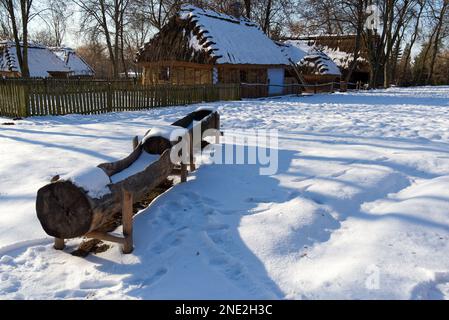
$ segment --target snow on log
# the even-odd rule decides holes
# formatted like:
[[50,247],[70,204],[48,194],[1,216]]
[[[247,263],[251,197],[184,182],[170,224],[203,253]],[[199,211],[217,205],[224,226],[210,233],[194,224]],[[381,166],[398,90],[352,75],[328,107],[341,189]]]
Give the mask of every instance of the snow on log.
[[79,186],[75,182],[68,180],[61,180],[41,188],[38,192],[36,205],[37,215],[40,222],[46,233],[57,238],[66,239],[79,237],[94,231],[100,231],[107,232],[112,230],[102,230],[102,226],[106,226],[111,221],[121,214],[122,190],[125,190],[133,195],[134,203],[143,199],[147,193],[163,182],[172,172],[174,165],[171,161],[170,156],[170,150],[166,150],[159,160],[150,164],[142,171],[114,184],[109,184],[110,193],[109,193],[98,199],[90,196],[90,192]]
[[210,129],[219,129],[219,114],[211,110],[201,110],[192,113],[174,123],[172,126],[160,127],[150,130],[129,156],[116,162],[100,164],[96,167],[79,170],[69,175],[61,176],[59,180],[53,182],[40,189],[37,194],[36,206],[37,216],[43,228],[47,234],[58,239],[69,239],[79,237],[97,232],[110,232],[111,222],[116,220],[121,215],[124,191],[131,195],[133,203],[141,201],[153,189],[162,183],[173,172],[175,165],[172,161],[170,155],[172,147],[179,143],[178,136],[183,134],[192,137],[194,127],[201,123],[201,132]]

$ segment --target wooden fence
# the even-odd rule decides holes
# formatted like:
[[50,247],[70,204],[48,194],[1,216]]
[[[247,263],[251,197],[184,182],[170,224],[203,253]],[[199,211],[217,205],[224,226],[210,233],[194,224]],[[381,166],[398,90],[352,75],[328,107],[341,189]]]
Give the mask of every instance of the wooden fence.
[[[300,95],[304,93],[332,93],[337,91],[344,92],[351,89],[361,89],[359,84],[343,82],[328,82],[330,83],[302,84],[271,85],[265,84],[249,84],[247,83],[241,84],[240,94],[242,98],[260,98],[273,96],[288,95]],[[278,93],[276,94],[270,94],[270,87],[277,89]]]
[[[268,84],[229,84],[207,85],[193,85],[189,86],[173,85],[144,86],[132,80],[118,80],[114,81],[96,80],[91,80],[19,79],[8,79],[0,81],[0,116],[19,117],[76,114],[97,114],[110,112],[138,110],[158,107],[182,105],[205,102],[236,100],[243,98],[251,98],[270,97]],[[280,86],[278,95],[343,91],[356,87],[354,83],[331,83],[308,85],[293,84]]]
[[51,115],[80,114],[96,114],[120,111],[128,111],[159,107],[182,105],[204,102],[209,102],[225,100],[240,100],[240,86],[233,84],[181,86],[166,85],[150,86],[144,86],[133,81],[60,80],[9,80],[0,80],[0,115],[11,117],[21,117]]

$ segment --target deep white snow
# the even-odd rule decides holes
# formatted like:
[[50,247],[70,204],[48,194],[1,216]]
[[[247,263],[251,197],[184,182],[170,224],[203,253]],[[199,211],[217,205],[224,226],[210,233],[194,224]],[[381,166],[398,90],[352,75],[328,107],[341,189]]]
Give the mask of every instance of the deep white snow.
[[16,122],[16,126],[0,126],[0,298],[164,299],[169,298],[244,298],[307,299],[335,298],[348,299],[443,299],[449,297],[449,141],[449,87],[423,87],[340,94],[290,97],[209,104],[219,110],[223,126],[228,136],[236,135],[231,130],[256,129],[279,129],[279,171],[272,176],[260,176],[258,165],[212,165],[206,157],[197,172],[189,176],[189,181],[170,190],[135,218],[135,252],[131,255],[121,255],[119,245],[113,245],[109,251],[83,259],[69,255],[81,240],[71,240],[65,252],[55,251],[36,218],[34,206],[36,191],[57,174],[63,175],[80,168],[122,158],[132,150],[132,136],[142,136],[151,126],[171,123],[200,106],[192,106],[100,115],[33,118]]

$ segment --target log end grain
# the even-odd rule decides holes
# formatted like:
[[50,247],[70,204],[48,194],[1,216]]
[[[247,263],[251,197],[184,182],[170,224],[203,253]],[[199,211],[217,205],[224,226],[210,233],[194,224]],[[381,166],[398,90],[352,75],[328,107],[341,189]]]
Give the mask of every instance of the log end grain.
[[58,181],[58,182],[50,184],[40,189],[37,195],[36,206],[37,216],[44,230],[47,234],[56,238],[67,239],[75,238],[81,236],[89,232],[92,223],[93,213],[87,197],[85,193],[69,181]]

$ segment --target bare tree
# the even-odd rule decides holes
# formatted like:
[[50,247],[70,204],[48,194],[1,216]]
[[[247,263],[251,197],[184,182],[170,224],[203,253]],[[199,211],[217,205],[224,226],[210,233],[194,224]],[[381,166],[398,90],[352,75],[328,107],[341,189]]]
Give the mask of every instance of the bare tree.
[[[164,26],[167,22],[177,11],[183,3],[188,1],[172,0],[135,0],[134,8],[137,9],[135,12],[143,17],[150,23],[150,25],[159,30]],[[203,6],[202,2],[197,5]]]
[[[29,77],[30,75],[28,63],[28,35],[29,37],[28,28],[29,24],[32,19],[40,13],[32,13],[33,4],[33,0],[0,0],[0,5],[5,9],[8,16],[17,50],[17,57],[21,70],[22,77]],[[21,40],[22,42],[22,50],[20,50],[21,46]]]
[[129,7],[130,0],[73,0],[74,3],[79,6],[83,14],[81,26],[83,31],[92,34],[100,32],[104,37],[112,66],[113,72],[113,77],[117,79],[120,68],[120,60],[123,55],[123,32],[125,20],[125,15]]
[[67,32],[67,28],[69,20],[73,15],[73,11],[70,6],[70,2],[54,0],[47,0],[45,11],[45,13],[43,16],[43,21],[47,24],[52,35],[52,46],[61,47],[65,38]]
[[444,31],[445,22],[447,22],[447,16],[449,5],[449,0],[444,0],[439,3],[439,7],[434,4],[430,4],[431,8],[432,16],[436,22],[434,35],[432,39],[431,45],[432,54],[430,64],[429,71],[426,82],[427,84],[431,83],[434,71],[435,64]]
[[406,51],[405,52],[405,56],[403,60],[403,68],[401,73],[403,77],[406,75],[406,71],[409,66],[411,58],[413,48],[420,34],[421,19],[428,0],[417,0],[416,4],[414,9],[415,11],[413,15],[414,21],[414,25],[411,38]]
[[[12,33],[8,15],[6,14],[8,13],[3,10],[1,10],[0,13],[0,39],[7,39],[12,38]],[[1,8],[1,4],[0,6]]]

